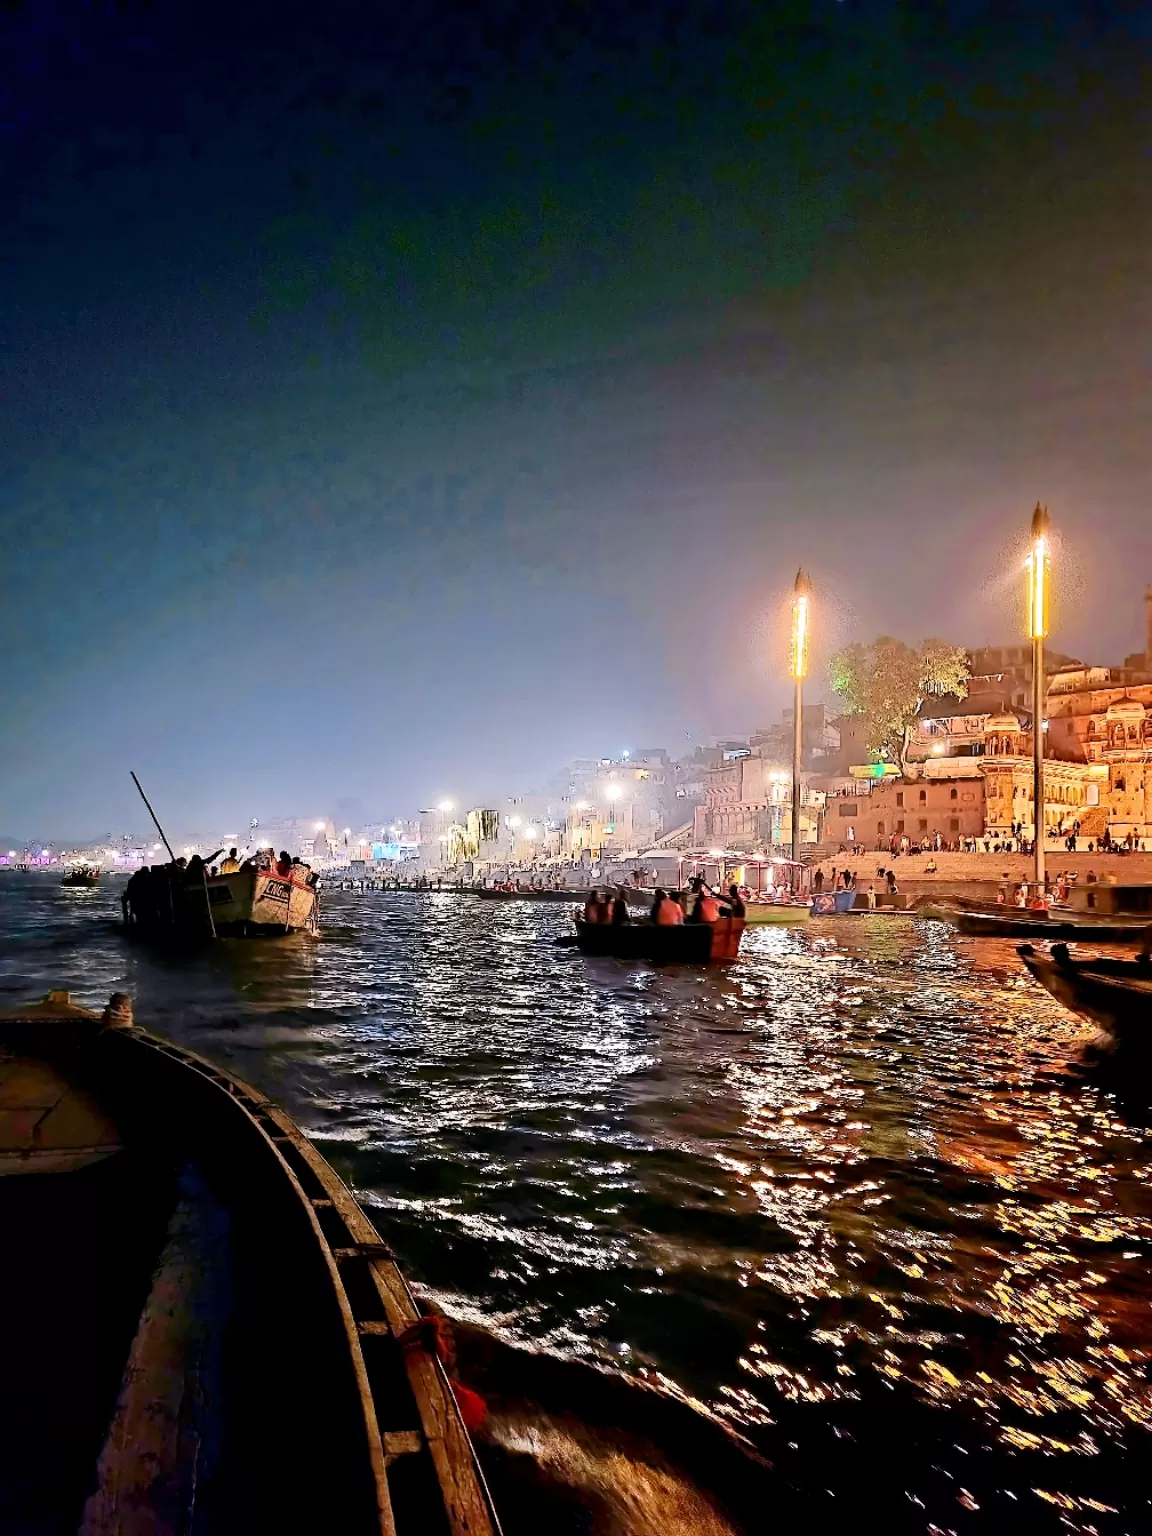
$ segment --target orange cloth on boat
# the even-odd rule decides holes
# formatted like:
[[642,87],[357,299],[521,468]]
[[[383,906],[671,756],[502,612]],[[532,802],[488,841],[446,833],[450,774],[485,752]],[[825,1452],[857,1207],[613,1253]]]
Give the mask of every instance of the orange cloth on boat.
[[678,903],[670,898],[664,898],[659,904],[655,916],[655,923],[662,926],[680,924],[684,923],[684,912]]

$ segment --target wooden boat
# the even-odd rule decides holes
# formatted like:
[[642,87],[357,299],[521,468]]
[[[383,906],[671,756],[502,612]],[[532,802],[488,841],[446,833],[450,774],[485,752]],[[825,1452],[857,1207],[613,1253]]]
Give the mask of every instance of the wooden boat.
[[77,866],[70,869],[61,882],[62,886],[69,887],[92,888],[98,886],[100,879],[101,872],[99,868],[92,866]]
[[1152,1047],[1152,962],[1140,959],[1132,961],[1108,957],[1072,958],[1065,944],[1054,944],[1048,956],[1037,952],[1031,945],[1021,944],[1018,951],[1028,971],[1068,1009],[1100,1025],[1119,1041]]
[[737,959],[745,919],[721,918],[713,923],[689,923],[661,926],[647,922],[623,924],[590,924],[576,918],[577,946],[587,954],[652,961],[669,964],[703,964]]
[[167,865],[135,873],[121,898],[126,924],[150,936],[200,937],[226,935],[250,937],[300,932],[317,933],[319,926],[318,894],[307,867],[296,864],[288,875],[281,875],[274,869],[242,869],[234,873],[195,877]]
[[343,1183],[289,1117],[258,1091],[195,1055],[133,1026],[129,1001],[117,994],[102,1016],[71,1005],[67,993],[50,993],[44,1002],[0,1017],[0,1215],[6,1247],[0,1285],[3,1354],[0,1486],[5,1530],[76,1530],[83,1536],[196,1536],[213,1531],[340,1532],[342,1536],[493,1536],[500,1529],[454,1393],[397,1263]]
[[810,907],[806,904],[790,902],[773,902],[748,899],[745,903],[745,921],[749,924],[794,924],[806,922],[811,914]]
[[1136,942],[1147,925],[1133,920],[1100,921],[1050,913],[1040,909],[1005,907],[998,911],[956,910],[939,909],[961,932],[972,935],[1024,938],[1039,937],[1054,939],[1092,940],[1099,942]]

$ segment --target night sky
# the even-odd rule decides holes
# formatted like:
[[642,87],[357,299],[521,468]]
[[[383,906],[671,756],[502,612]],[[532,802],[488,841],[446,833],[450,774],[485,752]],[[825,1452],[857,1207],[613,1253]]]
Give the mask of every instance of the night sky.
[[1143,646],[1142,590],[1152,576],[1152,8],[1146,5],[812,3],[769,5],[262,5],[7,4],[0,20],[0,720],[0,832],[59,836],[143,826],[127,769],[135,767],[175,827],[213,829],[258,815],[396,814],[448,794],[468,804],[531,788],[568,757],[693,742],[766,724],[786,702],[781,608],[799,563],[812,572],[820,646],[891,632],[971,643],[1016,639],[1020,628],[1019,549],[1036,499],[1048,502],[1058,536],[1056,647],[1104,663]]

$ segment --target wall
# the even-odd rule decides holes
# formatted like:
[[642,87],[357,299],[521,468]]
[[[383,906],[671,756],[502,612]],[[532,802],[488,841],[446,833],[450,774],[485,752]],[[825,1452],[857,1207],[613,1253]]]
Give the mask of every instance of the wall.
[[848,828],[853,827],[857,843],[874,849],[878,840],[886,843],[893,834],[915,840],[938,833],[946,840],[978,836],[984,831],[984,783],[980,777],[966,777],[954,780],[932,779],[906,781],[876,782],[870,792],[856,797],[842,796],[830,797],[826,805],[823,840],[830,844],[848,843]]

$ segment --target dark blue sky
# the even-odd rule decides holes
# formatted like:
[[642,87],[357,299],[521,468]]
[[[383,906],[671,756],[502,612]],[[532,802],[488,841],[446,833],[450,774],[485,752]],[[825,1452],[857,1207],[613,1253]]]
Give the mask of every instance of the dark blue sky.
[[1013,546],[1040,496],[1063,537],[1057,645],[1107,662],[1142,644],[1141,591],[1152,574],[1150,12],[1143,6],[828,3],[739,5],[317,7],[16,4],[3,15],[0,104],[0,645],[0,830],[48,835],[139,824],[126,769],[134,765],[179,826],[334,811],[341,800],[392,813],[447,793],[469,801],[529,787],[565,757],[742,730],[772,718],[784,701],[779,613],[797,563],[814,574],[823,647],[880,630],[974,642],[1011,637],[1016,620]]

